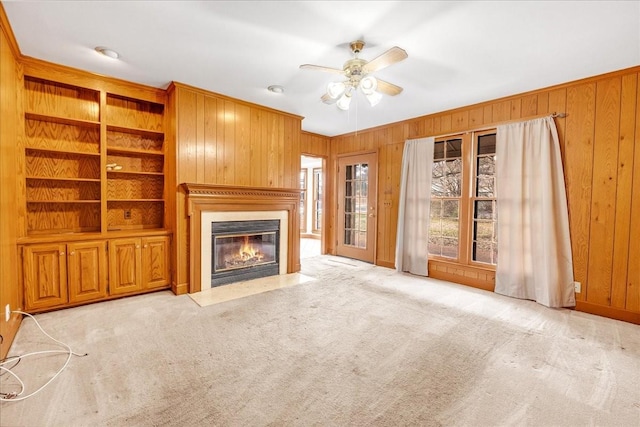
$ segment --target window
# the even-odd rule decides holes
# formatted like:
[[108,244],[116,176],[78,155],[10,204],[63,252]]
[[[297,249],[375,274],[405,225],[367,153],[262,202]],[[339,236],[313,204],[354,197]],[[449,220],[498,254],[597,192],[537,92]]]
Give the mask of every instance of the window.
[[434,143],[434,159],[432,177],[428,250],[430,257],[468,264],[496,265],[497,255],[495,173],[495,130],[487,131],[440,138]]
[[496,265],[497,260],[497,218],[495,184],[495,164],[496,158],[495,151],[496,137],[495,133],[477,135],[475,145],[474,190],[472,199],[473,207],[472,261]]
[[430,215],[431,219],[429,233],[429,253],[443,257],[457,259],[459,250],[460,216],[460,206],[462,186],[462,139],[451,139],[436,142],[434,148],[434,158],[432,180]]
[[313,209],[312,232],[315,233],[319,233],[322,228],[322,186],[323,174],[321,168],[313,168]]
[[306,219],[307,212],[305,208],[307,199],[307,169],[301,169],[300,172],[300,207],[300,231],[305,234],[307,230],[307,217]]

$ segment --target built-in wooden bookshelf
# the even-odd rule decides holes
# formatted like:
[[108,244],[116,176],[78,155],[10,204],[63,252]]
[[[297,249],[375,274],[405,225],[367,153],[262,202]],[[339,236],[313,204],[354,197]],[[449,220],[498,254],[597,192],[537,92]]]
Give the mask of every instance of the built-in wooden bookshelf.
[[20,242],[21,268],[26,310],[36,312],[170,287],[170,233],[165,227],[165,164],[164,103],[156,99],[140,99],[102,89],[101,85],[89,88],[45,78],[24,74],[23,118],[25,231]]

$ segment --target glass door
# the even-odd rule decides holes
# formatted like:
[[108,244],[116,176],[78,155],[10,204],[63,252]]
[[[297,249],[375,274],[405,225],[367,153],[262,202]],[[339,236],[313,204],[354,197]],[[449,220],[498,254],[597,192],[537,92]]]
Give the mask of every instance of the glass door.
[[376,206],[376,187],[377,157],[375,153],[344,157],[338,160],[338,172],[339,176],[338,189],[338,240],[336,251],[338,255],[373,263],[375,254]]

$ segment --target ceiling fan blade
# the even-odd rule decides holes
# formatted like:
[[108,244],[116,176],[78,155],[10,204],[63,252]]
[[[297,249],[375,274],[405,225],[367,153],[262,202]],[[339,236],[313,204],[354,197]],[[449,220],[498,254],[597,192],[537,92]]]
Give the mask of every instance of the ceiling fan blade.
[[385,81],[378,79],[377,80],[377,91],[383,93],[387,95],[393,96],[397,95],[403,91],[403,88]]
[[328,72],[339,74],[344,74],[344,70],[335,68],[321,66],[308,64],[304,64],[299,66],[299,68],[304,69]]
[[333,104],[338,100],[332,98],[326,93],[321,97],[322,102],[326,104]]
[[406,51],[396,46],[397,47],[393,47],[364,65],[363,68],[364,73],[368,74],[384,68],[407,58],[408,56]]

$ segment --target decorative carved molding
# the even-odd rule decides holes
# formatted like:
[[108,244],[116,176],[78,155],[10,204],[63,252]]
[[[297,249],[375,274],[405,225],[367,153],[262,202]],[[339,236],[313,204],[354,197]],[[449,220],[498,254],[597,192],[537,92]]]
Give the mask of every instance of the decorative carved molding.
[[276,197],[292,198],[299,199],[300,191],[296,190],[279,188],[262,188],[231,186],[224,186],[200,184],[184,183],[182,185],[185,189],[188,197],[202,196],[221,197],[267,197],[271,198]]
[[190,268],[189,293],[199,292],[201,288],[201,266],[202,258],[201,249],[202,229],[201,218],[203,212],[266,211],[280,210],[288,212],[288,248],[287,273],[292,273],[300,270],[300,255],[299,240],[300,236],[299,213],[300,190],[277,188],[263,188],[183,183],[181,185],[186,192],[187,210],[189,217],[189,256]]

